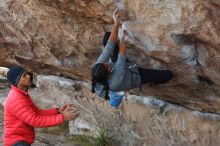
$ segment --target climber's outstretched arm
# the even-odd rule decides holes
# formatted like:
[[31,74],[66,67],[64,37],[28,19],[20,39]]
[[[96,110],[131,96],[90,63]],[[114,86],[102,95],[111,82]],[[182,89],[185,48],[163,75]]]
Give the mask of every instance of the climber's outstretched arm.
[[114,11],[113,16],[114,25],[110,36],[109,39],[111,42],[115,44],[116,40],[117,42],[118,36],[118,32],[120,25],[120,21],[118,11],[118,9]]
[[113,14],[114,25],[112,29],[112,31],[107,44],[103,50],[102,54],[99,57],[96,63],[103,63],[108,62],[111,56],[115,46],[115,44],[118,38],[118,33],[120,25],[119,15],[118,14],[118,10],[115,10]]

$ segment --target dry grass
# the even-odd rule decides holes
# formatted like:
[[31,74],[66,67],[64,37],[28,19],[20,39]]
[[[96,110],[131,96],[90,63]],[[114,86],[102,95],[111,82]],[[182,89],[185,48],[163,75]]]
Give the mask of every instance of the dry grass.
[[40,129],[40,132],[47,134],[52,134],[61,135],[65,135],[69,134],[68,122],[65,122],[65,123],[59,126],[51,127]]

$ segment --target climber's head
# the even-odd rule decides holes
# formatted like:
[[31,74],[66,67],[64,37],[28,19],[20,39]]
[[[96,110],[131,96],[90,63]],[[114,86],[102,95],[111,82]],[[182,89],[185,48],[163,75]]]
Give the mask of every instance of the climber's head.
[[96,83],[97,82],[103,85],[104,87],[105,93],[105,97],[103,97],[107,100],[109,100],[108,94],[109,90],[109,85],[107,80],[109,75],[111,71],[111,68],[109,64],[107,63],[98,63],[92,68],[91,72],[92,80],[92,93],[95,93],[95,89]]
[[108,76],[110,72],[110,65],[107,63],[98,63],[92,68],[91,72],[91,76],[93,81],[101,83],[105,83],[107,80]]

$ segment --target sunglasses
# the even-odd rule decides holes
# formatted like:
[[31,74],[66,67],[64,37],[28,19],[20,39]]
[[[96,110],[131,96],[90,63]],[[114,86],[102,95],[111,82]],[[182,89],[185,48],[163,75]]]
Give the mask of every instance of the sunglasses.
[[24,72],[23,77],[28,78],[30,78],[31,81],[33,81],[33,73],[28,72]]

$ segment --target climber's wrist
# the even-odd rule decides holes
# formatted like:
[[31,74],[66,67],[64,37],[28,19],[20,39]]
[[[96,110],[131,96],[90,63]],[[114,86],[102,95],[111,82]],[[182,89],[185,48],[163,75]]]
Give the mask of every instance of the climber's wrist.
[[120,23],[114,23],[114,26],[112,27],[119,27],[120,25]]

